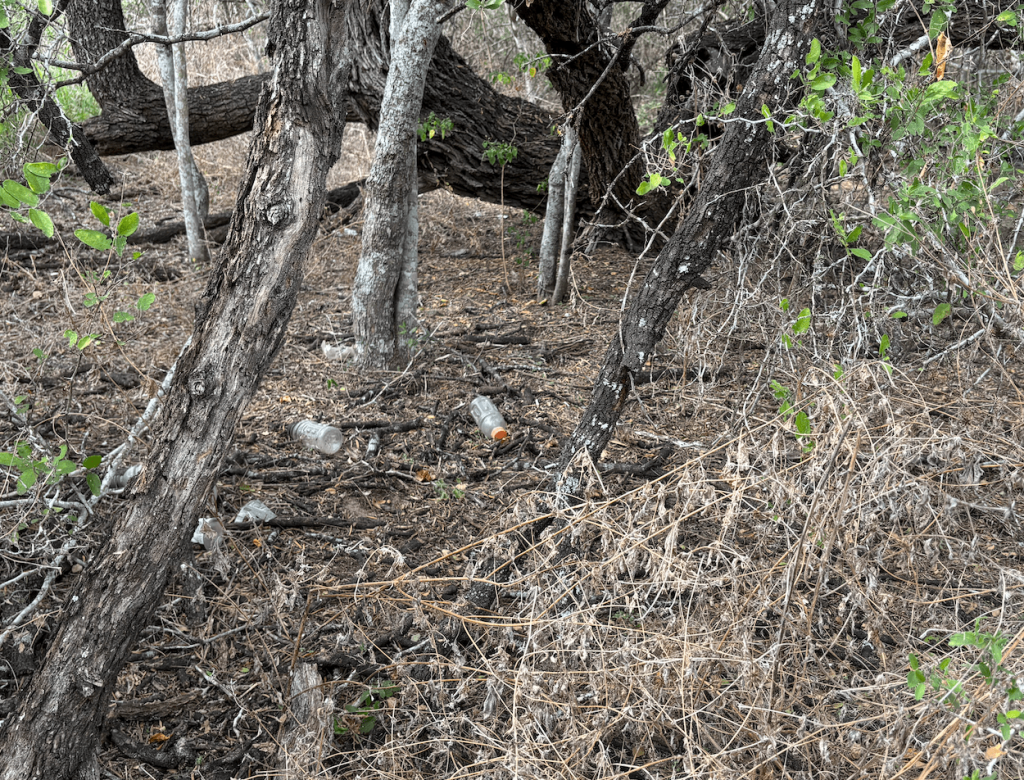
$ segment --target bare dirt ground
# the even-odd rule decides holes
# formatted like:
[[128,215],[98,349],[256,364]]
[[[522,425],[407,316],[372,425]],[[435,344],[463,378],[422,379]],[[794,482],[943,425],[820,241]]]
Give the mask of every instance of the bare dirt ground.
[[[349,294],[360,249],[360,215],[325,217],[286,343],[242,422],[204,515],[228,523],[254,498],[277,513],[275,522],[231,528],[216,551],[195,544],[192,571],[173,582],[114,690],[101,758],[105,777],[271,777],[278,771],[297,695],[290,680],[297,665],[315,663],[325,697],[315,715],[325,731],[303,777],[800,778],[1024,777],[1013,698],[1021,669],[1021,531],[1017,510],[1023,464],[1019,344],[1011,335],[979,330],[966,305],[938,327],[919,315],[878,325],[842,297],[858,269],[837,261],[825,269],[799,254],[722,258],[710,278],[714,287],[687,300],[632,400],[583,506],[564,516],[548,517],[549,468],[584,407],[627,287],[642,278],[643,264],[612,247],[576,269],[570,303],[543,307],[534,301],[529,249],[538,245],[540,224],[438,191],[421,197],[421,333],[405,371],[370,374],[324,358],[320,343],[350,344]],[[89,223],[89,195],[71,178],[58,185],[54,212],[66,244],[1,260],[3,323],[0,388],[20,405],[51,454],[63,442],[75,463],[122,443],[191,331],[192,308],[210,270],[186,261],[183,241],[145,247],[138,261],[104,256],[77,245],[71,230]],[[9,712],[119,504],[113,495],[75,522],[17,494],[13,469],[0,472],[0,622],[10,630],[0,651],[0,712]],[[176,217],[176,179],[169,154],[145,154],[117,161],[126,186],[106,207],[140,211],[144,230]],[[214,211],[229,209],[245,149],[242,139],[197,151],[211,182]],[[282,429],[305,417],[343,428],[345,445],[331,458],[300,448]],[[465,593],[491,560],[508,561],[509,575],[491,612],[465,617]],[[467,411],[473,394],[486,394],[501,408],[512,436],[498,445],[481,437]],[[334,185],[365,174],[365,140],[353,131]],[[11,452],[28,435],[7,408],[0,414],[0,450]],[[102,336],[83,351],[68,346],[67,329]],[[77,542],[46,585],[50,564],[68,538]],[[918,698],[907,684],[913,657],[923,674]],[[87,491],[82,475],[61,482],[63,492]],[[793,326],[805,305],[815,312],[806,330]],[[157,299],[144,314],[131,308],[148,291]],[[808,416],[802,432],[784,402]],[[134,312],[133,322],[113,323],[114,311]],[[25,622],[15,618],[42,593]],[[893,346],[879,353],[881,328]],[[86,307],[88,293],[110,297]]]

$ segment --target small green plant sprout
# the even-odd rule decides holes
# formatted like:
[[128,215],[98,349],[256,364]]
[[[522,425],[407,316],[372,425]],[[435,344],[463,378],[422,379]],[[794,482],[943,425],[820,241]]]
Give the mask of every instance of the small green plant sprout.
[[356,733],[366,736],[372,732],[378,721],[377,714],[384,705],[386,700],[398,694],[401,690],[400,686],[392,684],[371,687],[358,696],[354,702],[344,706],[345,714],[341,719],[334,717],[333,726],[335,735],[340,736],[352,735]]
[[779,402],[779,415],[788,422],[791,418],[796,429],[795,435],[805,453],[810,452],[816,444],[811,437],[812,429],[810,418],[805,411],[796,411],[792,403],[792,391],[787,387],[776,380],[771,380],[769,386],[774,398]]
[[845,214],[836,215],[834,211],[830,211],[832,225],[840,242],[850,255],[866,261],[871,259],[872,255],[870,251],[862,247],[852,246],[859,238],[862,232],[862,225],[858,225],[847,232],[845,229]]
[[[52,220],[46,212],[38,208],[40,204],[40,197],[49,191],[51,184],[50,177],[59,172],[65,161],[61,160],[56,164],[45,162],[32,162],[23,165],[24,184],[7,178],[0,186],[0,202],[6,209],[9,216],[17,222],[33,225],[50,239],[54,234],[54,226]],[[27,216],[21,212],[27,207]]]
[[939,326],[951,313],[952,309],[951,304],[947,302],[939,303],[933,312],[932,321],[933,326]]
[[[997,746],[989,746],[984,753],[988,773],[985,779],[999,776],[992,771],[997,761],[1005,755],[1007,746],[1024,728],[1024,714],[1019,707],[1007,706],[1024,699],[1019,680],[1003,663],[1005,650],[1010,641],[1003,634],[981,631],[979,617],[973,630],[955,633],[947,641],[950,648],[974,648],[975,653],[962,674],[952,662],[968,660],[951,654],[943,658],[929,670],[916,655],[910,653],[907,683],[916,701],[922,701],[929,692],[937,697],[936,701],[964,722],[964,738],[967,743],[975,734],[996,736],[1002,743]],[[965,685],[974,673],[980,676],[982,685]],[[981,777],[979,769],[967,777]],[[993,706],[993,701],[1006,703]]]
[[516,159],[518,155],[518,148],[508,142],[484,141],[482,146],[483,148],[483,159],[487,161],[490,165],[504,167],[512,161]]
[[[809,330],[811,322],[811,312],[809,308],[803,308],[790,328],[794,336],[801,336]],[[784,333],[781,337],[782,342],[787,350],[791,349],[794,343],[793,339],[788,333]],[[780,307],[783,312],[788,312],[790,307],[789,299],[783,298],[780,303]],[[798,340],[796,344],[802,346],[802,342]]]
[[883,334],[880,340],[879,351],[880,360],[882,361],[883,367],[891,377],[892,372],[892,367],[888,353],[891,347],[891,340],[887,334]]
[[100,334],[95,333],[85,334],[80,336],[74,329],[68,329],[64,331],[63,336],[68,339],[68,345],[69,349],[76,348],[80,351],[84,351],[90,344],[101,340]]
[[[54,485],[66,476],[77,470],[78,466],[67,457],[68,447],[62,444],[57,455],[34,458],[29,443],[18,441],[13,452],[0,452],[0,466],[12,469],[19,474],[15,488],[18,495],[25,495],[34,485]],[[82,465],[86,471],[86,481],[93,495],[98,496],[100,492],[100,480],[94,469],[98,468],[102,461],[102,456],[96,455],[85,458]]]
[[444,479],[436,479],[433,484],[434,489],[439,499],[443,501],[452,500],[459,500],[463,498],[465,494],[465,484],[461,484],[453,486],[449,486]]
[[465,0],[466,7],[472,10],[496,10],[502,6],[505,0]]
[[443,141],[447,133],[452,132],[454,126],[452,121],[448,116],[440,120],[432,110],[425,122],[420,123],[418,127],[418,134],[421,142],[425,142],[439,135]]
[[783,417],[787,419],[793,414],[793,408],[790,400],[791,396],[791,390],[776,380],[771,380],[769,385],[774,397],[779,403],[779,414]]
[[640,184],[636,190],[637,194],[642,196],[660,187],[671,183],[671,179],[658,173],[648,172],[644,180]]
[[[122,256],[126,247],[128,238],[136,232],[139,226],[139,216],[137,212],[132,212],[123,216],[117,221],[115,234],[112,238],[102,231],[87,229],[78,229],[73,232],[80,241],[91,248],[101,251],[107,251],[113,248],[118,257]],[[90,209],[95,218],[108,228],[111,228],[112,218],[107,209],[100,203],[94,201],[90,203]],[[137,259],[142,255],[134,252],[133,259]]]

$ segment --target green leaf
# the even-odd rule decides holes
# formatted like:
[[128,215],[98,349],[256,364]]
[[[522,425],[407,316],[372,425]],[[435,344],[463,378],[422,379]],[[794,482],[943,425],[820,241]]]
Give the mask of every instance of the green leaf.
[[80,351],[85,349],[88,345],[95,341],[99,338],[98,334],[89,334],[82,337],[78,342],[77,347]]
[[50,16],[53,12],[53,7],[52,0],[38,0],[37,5],[39,11],[42,15],[46,16]]
[[1016,14],[1012,11],[1008,10],[999,14],[996,19],[996,23],[1004,24],[1011,27],[1017,27],[1017,21]]
[[146,293],[140,297],[136,305],[140,311],[148,311],[155,301],[156,297],[154,293]]
[[139,226],[139,216],[137,212],[133,212],[121,218],[118,224],[117,231],[120,236],[128,237],[135,233]]
[[111,239],[103,233],[99,231],[84,229],[79,229],[74,231],[75,235],[84,243],[91,248],[103,251],[109,250],[112,244]]
[[736,103],[730,103],[723,107],[720,115],[724,117],[729,115],[735,111],[736,107]]
[[90,201],[90,209],[93,215],[105,226],[109,227],[110,223],[109,213],[107,210],[102,204],[95,201]]
[[50,188],[50,182],[48,177],[39,176],[30,172],[26,171],[25,174],[26,181],[33,192],[40,195],[46,193]]
[[37,481],[37,475],[34,469],[30,468],[21,474],[16,485],[16,490],[19,495],[25,494]]
[[3,182],[4,189],[11,195],[16,198],[22,203],[31,207],[38,205],[39,199],[37,195],[23,185],[12,180],[8,179]]
[[377,722],[376,716],[369,716],[362,719],[360,724],[359,731],[361,734],[366,735],[372,732]]
[[0,203],[12,209],[17,209],[21,207],[22,203],[5,189],[0,186]]
[[1024,251],[1018,251],[1014,259],[1013,268],[1015,272],[1019,272],[1024,270]]
[[903,311],[896,311],[891,314],[893,319],[902,319],[908,317],[907,313]]
[[11,453],[3,452],[0,455],[0,466],[9,467],[13,464],[17,457]]
[[34,162],[23,165],[23,172],[47,178],[58,172],[59,168],[55,164],[47,162]]
[[872,256],[869,250],[859,247],[854,247],[849,250],[851,254],[864,260],[870,260]]
[[69,348],[74,347],[77,343],[78,339],[78,335],[76,331],[69,329],[63,333],[63,336],[69,340]]
[[794,421],[799,436],[809,436],[811,433],[811,425],[808,417],[805,412],[801,411],[796,414]]
[[29,218],[33,225],[34,225],[49,238],[53,236],[54,232],[54,226],[50,217],[44,212],[37,209],[29,209]]
[[1,5],[0,8],[0,29],[4,29],[8,28],[10,23],[5,10]]
[[84,459],[82,465],[87,469],[93,469],[98,467],[102,462],[102,455],[94,455],[88,457]]
[[946,12],[943,10],[935,10],[932,14],[930,20],[928,34],[930,39],[935,39],[945,26],[947,21]]
[[101,493],[101,481],[98,475],[93,472],[86,473],[86,481],[93,496],[98,497]]
[[[933,325],[937,326],[943,322],[951,313],[951,305],[948,303],[941,303],[934,310],[932,319]],[[951,646],[958,646],[953,644],[953,639],[956,639],[959,635],[955,635],[950,641]]]
[[815,91],[824,91],[832,87],[836,82],[836,75],[829,73],[824,73],[815,78],[810,84],[810,88]]
[[127,312],[123,311],[115,311],[112,318],[114,323],[120,323],[134,321],[134,316]]
[[859,59],[854,55],[851,60],[852,80],[853,85],[856,91],[860,92],[861,86],[862,69]]
[[811,312],[809,308],[804,308],[799,314],[793,326],[793,334],[798,335],[805,333],[809,329],[811,320]]
[[811,41],[810,50],[806,56],[805,61],[807,65],[812,65],[817,62],[821,55],[821,42],[816,38]]
[[839,171],[841,177],[845,177],[847,172],[847,164],[845,159],[841,159],[839,163]]

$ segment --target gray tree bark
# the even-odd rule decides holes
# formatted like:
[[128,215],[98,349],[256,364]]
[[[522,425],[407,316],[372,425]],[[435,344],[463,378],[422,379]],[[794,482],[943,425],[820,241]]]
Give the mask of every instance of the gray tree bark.
[[654,351],[655,345],[661,340],[684,292],[695,284],[733,230],[742,213],[746,189],[766,178],[771,137],[762,113],[762,105],[779,117],[791,98],[793,71],[801,67],[818,19],[820,0],[780,0],[774,11],[760,56],[747,82],[703,184],[692,205],[668,243],[664,246],[628,309],[608,349],[586,410],[563,448],[559,466],[559,493],[564,496],[576,494],[581,486],[581,475],[572,465],[582,450],[596,463],[611,438],[631,390],[634,377]]
[[542,237],[539,251],[537,292],[538,302],[549,298],[554,289],[563,228],[563,219],[565,203],[565,191],[566,169],[570,150],[572,146],[569,135],[571,128],[567,126],[563,132],[561,147],[548,175],[547,202]]
[[[204,235],[203,223],[208,213],[209,199],[208,187],[192,153],[189,132],[188,75],[184,44],[179,43],[167,46],[157,46],[157,53],[167,111],[177,154],[183,214],[190,260],[207,263],[210,258]],[[154,34],[177,38],[184,35],[188,8],[188,0],[151,0]]]
[[413,0],[391,53],[390,67],[382,101],[374,160],[366,182],[362,253],[353,286],[352,308],[358,363],[367,368],[389,368],[403,353],[398,337],[403,326],[398,320],[399,281],[407,245],[416,241],[417,235],[410,235],[409,196],[415,178],[409,150],[415,148],[418,121],[429,64],[440,33],[437,19],[446,8],[442,0]]
[[99,732],[115,682],[140,630],[147,625],[169,577],[187,552],[199,509],[204,505],[236,423],[281,344],[303,276],[303,266],[323,208],[326,174],[338,156],[343,127],[343,100],[350,67],[350,51],[345,45],[345,19],[353,3],[342,0],[278,0],[271,19],[273,76],[256,113],[256,129],[227,242],[201,301],[190,347],[182,355],[161,416],[153,431],[152,447],[123,512],[115,521],[111,536],[69,598],[44,661],[20,695],[18,709],[7,718],[0,734],[0,780],[79,780],[98,777]]
[[570,128],[567,133],[571,137],[568,155],[564,189],[564,205],[559,255],[555,283],[551,298],[552,303],[560,303],[566,294],[576,227],[576,207],[579,187],[582,157],[582,151],[575,132]]

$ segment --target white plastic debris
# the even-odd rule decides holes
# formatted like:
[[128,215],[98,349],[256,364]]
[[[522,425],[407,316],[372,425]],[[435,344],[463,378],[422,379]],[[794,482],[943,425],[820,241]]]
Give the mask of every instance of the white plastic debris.
[[357,356],[358,352],[355,346],[342,347],[331,345],[326,341],[321,342],[321,350],[327,360],[338,361],[344,361],[353,359]]
[[216,549],[223,543],[224,537],[224,529],[220,521],[215,518],[208,517],[199,519],[196,530],[193,535],[192,540],[192,544],[202,544],[207,550],[211,551]]
[[242,507],[234,519],[234,523],[240,523],[249,522],[258,523],[267,522],[275,518],[276,514],[262,502],[258,500],[252,500]]

